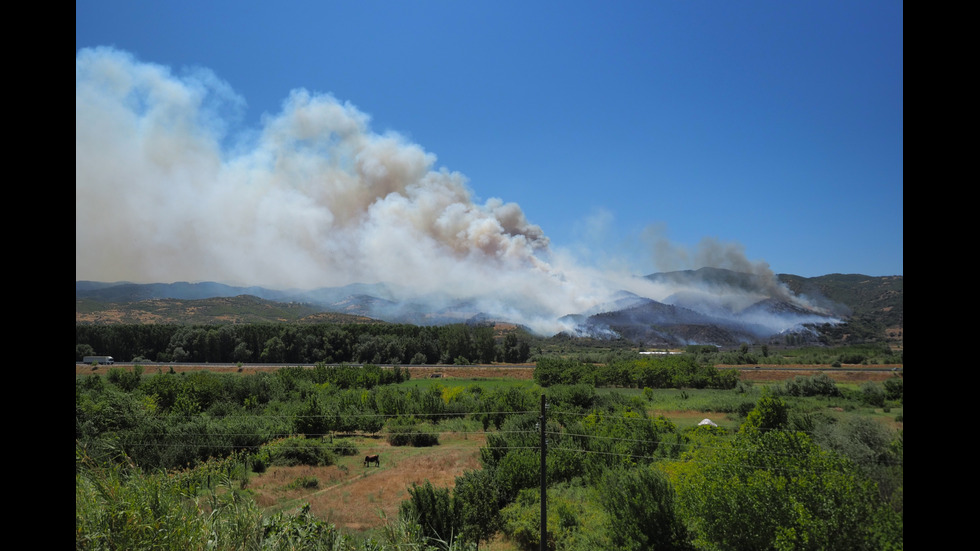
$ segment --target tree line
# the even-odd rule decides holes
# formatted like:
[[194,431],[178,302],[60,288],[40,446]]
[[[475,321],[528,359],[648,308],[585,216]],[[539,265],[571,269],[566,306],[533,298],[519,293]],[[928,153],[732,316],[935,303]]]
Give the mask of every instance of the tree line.
[[88,355],[111,355],[118,361],[228,363],[287,363],[294,364],[335,363],[416,364],[489,363],[494,362],[520,363],[527,361],[531,355],[528,335],[521,330],[511,331],[499,337],[491,325],[456,324],[440,326],[420,326],[405,324],[283,324],[174,325],[96,325],[76,324],[76,362]]
[[559,384],[585,384],[602,387],[651,388],[704,388],[733,389],[739,381],[738,371],[720,371],[710,365],[699,363],[695,357],[687,354],[675,356],[628,358],[619,358],[604,364],[590,364],[572,359],[557,357],[544,357],[537,360],[534,376],[535,381],[544,386]]

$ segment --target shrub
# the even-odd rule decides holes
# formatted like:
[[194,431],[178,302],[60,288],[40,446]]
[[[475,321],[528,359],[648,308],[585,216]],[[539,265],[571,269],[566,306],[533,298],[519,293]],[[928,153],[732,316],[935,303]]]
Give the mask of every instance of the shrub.
[[423,424],[414,420],[396,419],[388,423],[387,432],[387,440],[390,445],[397,446],[402,446],[425,447],[439,444],[438,435],[430,425]]
[[740,403],[737,407],[737,412],[740,417],[747,417],[750,412],[755,408],[755,402],[747,401]]
[[904,395],[903,384],[904,381],[902,377],[895,376],[883,382],[884,389],[887,399],[892,400],[903,400]]
[[430,482],[426,481],[424,485],[413,484],[409,491],[410,498],[400,504],[399,517],[407,521],[417,523],[426,539],[431,543],[442,543],[451,544],[460,532],[460,515],[458,506],[454,504],[450,494],[450,490],[446,488],[434,488]]
[[871,406],[878,407],[884,406],[886,394],[884,389],[879,385],[870,381],[861,384],[860,388],[864,402]]
[[787,395],[800,397],[817,396],[839,397],[841,393],[833,379],[824,373],[819,373],[809,377],[798,376],[791,380],[786,382],[783,390]]
[[341,456],[353,456],[359,454],[359,450],[353,443],[348,440],[339,440],[333,443],[332,452]]
[[606,472],[599,487],[599,502],[608,513],[611,524],[612,543],[619,549],[683,549],[687,546],[688,534],[683,522],[675,511],[675,492],[665,474],[652,468],[640,468],[633,470],[611,470]]
[[107,373],[107,379],[113,384],[125,391],[130,392],[136,389],[140,384],[143,371],[142,365],[134,365],[131,371],[120,368],[110,368]]
[[289,466],[301,465],[322,466],[328,466],[335,463],[333,452],[320,442],[300,437],[289,437],[274,441],[262,446],[253,462],[253,471],[257,460],[266,465]]
[[313,476],[302,476],[295,479],[287,485],[287,489],[311,489],[319,487],[319,481],[317,477]]

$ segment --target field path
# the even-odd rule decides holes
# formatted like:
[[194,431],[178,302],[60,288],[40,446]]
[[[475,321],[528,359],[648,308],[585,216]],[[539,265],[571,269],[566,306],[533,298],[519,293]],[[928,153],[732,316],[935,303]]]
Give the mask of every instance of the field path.
[[[414,484],[424,484],[427,480],[437,487],[453,487],[456,478],[466,471],[480,468],[479,450],[485,443],[484,435],[445,433],[440,436],[440,445],[425,448],[393,447],[383,440],[373,439],[358,439],[357,445],[361,452],[357,456],[341,457],[337,465],[325,467],[271,467],[265,472],[252,478],[248,486],[255,494],[256,502],[270,513],[281,511],[292,511],[309,502],[311,512],[319,518],[343,528],[353,530],[366,530],[383,526],[386,519],[397,519],[399,504],[409,497],[408,489]],[[287,489],[288,484],[301,476],[314,476],[327,487],[313,489]],[[381,467],[363,466],[363,455],[380,453]]]

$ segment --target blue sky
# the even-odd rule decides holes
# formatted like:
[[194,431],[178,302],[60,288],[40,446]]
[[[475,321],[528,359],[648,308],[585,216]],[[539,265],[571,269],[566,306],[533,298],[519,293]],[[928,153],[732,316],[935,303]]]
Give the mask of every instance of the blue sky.
[[775,1],[466,2],[369,0],[357,2],[188,2],[76,1],[76,51],[105,45],[128,53],[138,61],[168,67],[176,76],[204,68],[228,85],[244,103],[223,109],[229,150],[280,110],[293,89],[329,95],[369,116],[373,133],[394,131],[436,157],[435,166],[464,174],[476,201],[498,198],[518,204],[530,222],[539,226],[554,247],[569,251],[586,264],[619,263],[638,273],[698,267],[695,252],[707,239],[737,250],[753,262],[766,262],[774,272],[813,276],[831,273],[903,275],[903,6],[901,2]]

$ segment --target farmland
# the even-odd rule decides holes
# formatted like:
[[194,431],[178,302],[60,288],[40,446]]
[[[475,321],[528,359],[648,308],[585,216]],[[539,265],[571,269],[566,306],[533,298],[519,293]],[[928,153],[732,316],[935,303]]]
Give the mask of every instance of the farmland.
[[[400,366],[397,380],[389,378],[394,371],[370,367],[326,368],[172,365],[94,367],[76,364],[76,471],[76,523],[83,534],[109,538],[109,529],[85,522],[84,500],[77,496],[93,480],[81,466],[114,461],[109,450],[123,450],[152,477],[155,468],[207,470],[213,456],[224,463],[224,482],[202,484],[193,503],[216,502],[234,495],[246,500],[254,518],[278,525],[326,526],[351,549],[404,545],[408,538],[437,549],[437,537],[405,528],[413,515],[434,503],[456,504],[446,523],[462,531],[458,545],[482,541],[481,549],[536,549],[531,522],[537,436],[534,431],[540,394],[549,396],[548,430],[554,447],[549,458],[549,508],[553,499],[557,518],[575,522],[548,528],[555,545],[565,549],[618,547],[613,510],[604,504],[600,481],[611,476],[628,485],[630,475],[619,472],[623,465],[643,466],[667,477],[686,500],[692,495],[683,482],[689,470],[698,468],[704,438],[718,438],[718,446],[735,446],[754,414],[775,390],[789,428],[806,429],[815,443],[841,449],[830,456],[814,447],[806,461],[832,461],[851,444],[839,429],[856,420],[868,420],[901,445],[903,404],[892,383],[902,377],[889,366],[742,366],[737,386],[729,388],[643,388],[631,386],[592,387],[578,384],[541,387],[533,365]],[[890,510],[901,512],[901,447],[854,471],[851,485],[866,479],[889,491]],[[465,498],[485,478],[496,505],[482,529],[466,512],[480,505]],[[709,548],[710,528],[690,522],[676,534],[694,548]],[[297,461],[274,450],[281,443],[315,449],[318,459]],[[881,526],[889,541],[901,541],[900,523]],[[716,433],[703,433],[698,422],[707,418],[717,425]],[[367,454],[379,454],[380,466],[364,466]],[[679,505],[674,519],[681,527],[688,512]],[[273,538],[260,539],[255,548],[276,548]],[[881,404],[869,403],[868,391],[881,392]],[[663,360],[645,360],[648,369],[660,366]],[[103,548],[78,542],[78,548]],[[623,422],[634,417],[642,426]],[[105,416],[110,403],[116,414]]]

